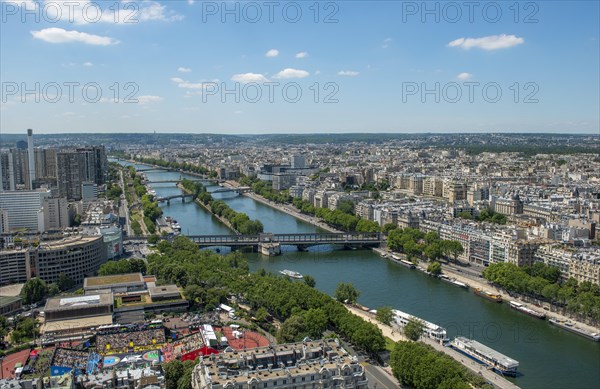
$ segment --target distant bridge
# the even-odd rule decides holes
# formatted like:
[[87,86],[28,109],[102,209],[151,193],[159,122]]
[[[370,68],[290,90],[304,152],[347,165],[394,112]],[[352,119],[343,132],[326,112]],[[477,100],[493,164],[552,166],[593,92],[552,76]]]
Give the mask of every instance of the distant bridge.
[[350,232],[348,233],[308,233],[286,234],[277,234],[265,233],[253,235],[196,235],[188,236],[188,238],[201,247],[222,246],[236,247],[237,246],[257,246],[264,244],[294,245],[301,248],[310,246],[327,244],[354,245],[378,245],[386,240],[384,233],[362,233]]
[[152,171],[156,171],[156,173],[167,172],[176,172],[181,170],[179,170],[174,168],[160,167],[147,167],[149,168],[144,168],[136,169],[136,172],[143,172]]
[[162,197],[155,197],[155,200],[160,203],[161,202],[167,202],[170,206],[170,200],[178,198],[181,198],[184,203],[186,198],[194,198],[194,194],[177,194],[179,195],[174,195]]
[[215,190],[211,191],[211,193],[224,193],[228,192],[245,193],[251,191],[251,187],[222,187]]
[[[184,179],[178,179],[176,180],[151,180],[153,181],[147,180],[143,181],[144,183],[151,184],[176,183],[175,184],[181,183]],[[224,182],[224,180],[213,179],[207,178],[200,178],[196,179],[186,179],[186,180],[194,182]]]

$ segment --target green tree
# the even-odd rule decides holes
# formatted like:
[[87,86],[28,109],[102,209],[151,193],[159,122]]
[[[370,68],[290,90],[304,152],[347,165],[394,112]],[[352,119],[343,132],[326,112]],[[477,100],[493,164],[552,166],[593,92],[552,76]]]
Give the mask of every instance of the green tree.
[[420,320],[415,318],[411,318],[408,322],[404,328],[404,333],[407,338],[413,341],[417,341],[422,335],[424,330],[424,323]]
[[269,316],[269,314],[267,310],[263,307],[259,307],[256,312],[254,316],[258,322],[266,322]]
[[358,296],[359,298],[360,292],[350,283],[339,283],[336,289],[335,294],[335,298],[340,302],[352,304],[356,303]]
[[397,229],[397,225],[394,223],[387,223],[383,226],[382,231],[386,234],[395,229]]
[[158,242],[160,238],[159,237],[159,236],[154,234],[148,237],[148,243],[153,244],[159,243]]
[[309,275],[304,275],[303,279],[305,283],[309,286],[314,288],[316,285],[316,281],[313,276]]
[[48,292],[48,287],[44,281],[36,277],[29,280],[25,283],[21,291],[20,296],[22,297],[25,304],[30,304],[38,302],[42,300],[47,296]]
[[473,217],[471,213],[466,211],[461,211],[457,216],[460,218],[464,219],[469,220],[473,219]]
[[312,308],[305,312],[304,317],[305,329],[309,336],[313,339],[320,339],[323,333],[327,328],[328,320],[327,316],[324,310],[320,308]]
[[61,292],[60,288],[58,287],[57,283],[53,283],[48,286],[48,296],[52,297],[60,294]]
[[431,263],[430,263],[427,268],[427,272],[434,275],[440,275],[442,272],[442,267],[440,263],[436,261]]
[[288,343],[300,340],[305,337],[306,333],[305,320],[301,315],[294,315],[287,319],[281,326],[279,333],[279,340],[283,343]]
[[347,214],[354,215],[354,210],[355,206],[353,201],[349,200],[342,200],[338,202],[337,206],[337,210]]
[[69,277],[69,276],[64,273],[60,273],[59,276],[57,283],[58,288],[62,291],[65,291],[72,288],[75,284],[75,281]]
[[385,306],[378,309],[377,310],[376,319],[382,323],[388,325],[392,324],[393,317],[393,313],[392,308],[388,306]]
[[179,360],[176,359],[172,361],[163,364],[163,370],[165,374],[166,389],[178,389],[177,382],[179,378],[183,376],[185,371],[183,363]]
[[194,284],[190,284],[185,287],[184,291],[184,295],[186,298],[188,300],[194,305],[199,302],[201,302],[203,297],[204,293],[203,289],[198,285]]
[[377,222],[364,219],[360,219],[356,225],[356,231],[359,232],[379,232],[381,229],[378,223]]

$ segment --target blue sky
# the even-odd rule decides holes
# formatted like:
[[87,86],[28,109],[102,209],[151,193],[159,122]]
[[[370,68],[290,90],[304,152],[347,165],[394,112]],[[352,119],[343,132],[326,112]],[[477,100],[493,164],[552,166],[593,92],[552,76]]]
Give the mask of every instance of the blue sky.
[[427,2],[430,13],[425,12],[422,1],[266,2],[147,1],[133,2],[102,1],[2,0],[0,74],[2,83],[1,132],[12,133],[34,128],[39,133],[82,132],[199,132],[234,133],[363,132],[534,132],[599,133],[600,13],[598,1],[553,1],[515,2],[473,2],[472,16],[464,2]]

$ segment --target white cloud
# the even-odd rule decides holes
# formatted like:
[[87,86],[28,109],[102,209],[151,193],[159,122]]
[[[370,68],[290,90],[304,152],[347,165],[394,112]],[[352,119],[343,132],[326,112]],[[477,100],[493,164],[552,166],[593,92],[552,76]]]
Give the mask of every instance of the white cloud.
[[219,81],[220,80],[207,81],[203,81],[195,83],[189,82],[178,77],[174,77],[170,80],[177,84],[178,88],[189,89],[199,89],[203,90]]
[[343,70],[336,73],[340,76],[352,76],[350,77],[358,76],[360,73],[357,71],[345,70]]
[[235,82],[246,83],[257,82],[255,83],[266,82],[270,81],[262,74],[251,73],[246,73],[242,74],[236,74],[231,77],[231,80]]
[[86,62],[82,64],[84,65],[82,66],[88,67],[92,67],[94,66],[92,62]]
[[321,71],[320,70],[316,70],[314,74],[316,75],[320,75],[321,73]]
[[195,2],[195,0],[187,0],[188,5],[193,5]]
[[385,49],[386,48],[388,48],[392,41],[392,39],[391,38],[387,38],[382,42],[382,46],[381,47]]
[[[183,19],[183,15],[178,14],[174,11],[170,10],[167,10],[167,7],[155,1],[145,0],[140,3],[139,9],[139,20],[142,21],[168,21],[166,22],[180,21]],[[124,10],[121,12],[131,14],[131,10]]]
[[308,56],[308,52],[304,52],[306,51],[302,52],[298,52],[295,56],[295,58],[302,59],[302,58],[306,58]]
[[495,35],[478,38],[459,38],[448,43],[447,47],[459,47],[465,50],[468,50],[472,48],[477,48],[490,51],[500,49],[510,48],[524,43],[524,38],[519,37],[512,35],[500,34],[502,35]]
[[279,55],[279,51],[276,49],[270,49],[270,50],[266,52],[265,56],[270,58],[277,57]]
[[188,73],[192,71],[191,68],[181,67],[179,67],[178,70],[178,72],[184,73]]
[[144,95],[137,97],[138,103],[143,105],[153,103],[159,102],[163,100],[163,98],[159,96],[151,95]]
[[278,79],[282,79],[303,78],[307,77],[310,75],[308,71],[289,68],[287,68],[283,70],[274,75],[273,78]]
[[457,78],[460,80],[465,81],[470,79],[471,77],[472,79],[473,74],[467,72],[463,72],[459,74],[458,73]]
[[109,37],[94,35],[73,30],[69,31],[59,28],[47,28],[39,31],[31,31],[32,36],[36,39],[39,39],[51,43],[60,43],[79,42],[92,45],[98,45],[105,46],[117,44],[119,43],[119,41]]

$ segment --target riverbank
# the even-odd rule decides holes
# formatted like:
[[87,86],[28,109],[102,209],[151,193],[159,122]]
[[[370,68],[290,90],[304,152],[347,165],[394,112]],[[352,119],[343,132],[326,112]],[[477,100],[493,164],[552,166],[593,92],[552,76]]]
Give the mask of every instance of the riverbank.
[[[548,303],[543,304],[541,308],[533,305],[517,294],[510,295],[507,291],[490,283],[484,278],[480,278],[468,277],[459,269],[454,268],[446,264],[442,264],[443,274],[448,276],[466,284],[472,289],[477,288],[499,294],[505,302],[514,301],[521,303],[530,308],[543,313],[549,318],[564,320],[568,320],[587,331],[599,333],[600,329],[596,328],[569,316],[564,315],[558,312],[552,311],[552,305]],[[385,249],[376,249],[374,250],[380,257],[389,259],[397,263],[400,263],[391,257],[392,251]],[[427,268],[430,262],[420,261],[419,266],[423,268]],[[395,255],[403,256],[403,254],[395,253]]]
[[[251,192],[246,192],[241,195],[251,198],[256,201],[285,213],[297,219],[310,224],[317,227],[329,232],[336,233],[342,233],[345,231],[338,230],[322,222],[317,218],[313,216],[309,215],[303,214],[295,209],[294,205],[283,204],[279,204],[266,199],[258,194]],[[227,187],[235,188],[236,186],[229,182],[227,182],[223,185]]]
[[461,282],[467,283],[469,285],[473,288],[479,288],[484,290],[491,291],[502,296],[503,300],[508,303],[510,301],[516,301],[523,304],[528,307],[543,313],[550,319],[568,320],[587,331],[592,332],[600,333],[600,329],[573,318],[552,310],[552,305],[548,303],[543,304],[541,308],[533,305],[524,299],[520,295],[514,294],[511,296],[507,291],[488,282],[483,278],[479,281],[466,276],[447,266],[443,266],[443,272]]
[[[482,365],[458,352],[449,347],[445,347],[430,339],[422,337],[419,341],[429,345],[438,351],[440,351],[451,357],[475,374],[481,375],[495,387],[503,389],[518,389],[519,387],[501,376],[487,369]],[[365,320],[377,325],[382,331],[385,336],[391,339],[395,342],[408,340],[403,334],[401,330],[398,326],[389,326],[377,321],[372,313],[365,312],[355,307],[345,305],[349,311]],[[391,373],[391,369],[387,368],[388,372]]]
[[[241,235],[241,233],[235,229],[233,227],[229,221],[224,218],[220,216],[215,214],[210,207],[201,202],[197,197],[194,201],[197,204],[202,208],[209,213],[220,222],[233,232],[238,235]],[[186,189],[181,183],[177,183],[176,186],[185,193],[187,194],[191,194],[192,192]]]

